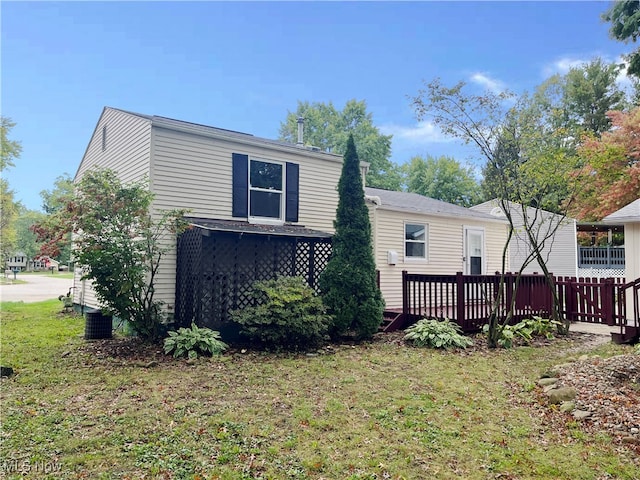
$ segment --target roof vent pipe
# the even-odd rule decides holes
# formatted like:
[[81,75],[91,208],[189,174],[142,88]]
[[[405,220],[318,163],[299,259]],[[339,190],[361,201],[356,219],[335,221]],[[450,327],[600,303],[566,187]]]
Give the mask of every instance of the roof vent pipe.
[[300,115],[297,119],[297,145],[299,146],[303,146],[304,142],[303,143],[304,127],[304,118]]

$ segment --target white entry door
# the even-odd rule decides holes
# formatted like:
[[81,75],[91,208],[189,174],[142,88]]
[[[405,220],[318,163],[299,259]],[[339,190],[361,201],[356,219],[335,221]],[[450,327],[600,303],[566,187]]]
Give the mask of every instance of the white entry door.
[[484,230],[480,228],[468,227],[464,227],[464,247],[465,255],[464,260],[465,274],[485,274],[486,272],[484,244]]

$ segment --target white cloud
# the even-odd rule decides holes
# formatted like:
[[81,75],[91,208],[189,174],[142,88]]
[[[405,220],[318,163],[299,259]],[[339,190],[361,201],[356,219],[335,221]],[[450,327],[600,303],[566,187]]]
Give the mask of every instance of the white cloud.
[[471,81],[483,87],[496,94],[499,94],[507,90],[506,84],[499,80],[492,78],[485,74],[480,72],[475,72],[470,78]]
[[453,141],[454,138],[446,137],[434,123],[427,121],[422,121],[413,126],[404,126],[391,124],[380,126],[380,131],[386,135],[393,135],[393,141],[398,140],[403,140],[403,143],[409,143],[419,145],[434,143],[444,143]]
[[547,65],[543,69],[543,73],[545,77],[548,77],[557,74],[564,75],[570,71],[573,68],[579,67],[583,65],[588,63],[591,59],[583,59],[572,57],[562,57]]

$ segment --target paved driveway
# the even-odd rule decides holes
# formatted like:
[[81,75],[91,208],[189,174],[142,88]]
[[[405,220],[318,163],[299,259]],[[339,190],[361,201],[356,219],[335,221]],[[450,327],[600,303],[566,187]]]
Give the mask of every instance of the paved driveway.
[[73,279],[63,278],[51,274],[35,275],[22,275],[18,274],[17,278],[28,283],[20,284],[0,285],[0,301],[22,301],[26,303],[35,302],[56,298],[60,295],[66,294],[73,283]]

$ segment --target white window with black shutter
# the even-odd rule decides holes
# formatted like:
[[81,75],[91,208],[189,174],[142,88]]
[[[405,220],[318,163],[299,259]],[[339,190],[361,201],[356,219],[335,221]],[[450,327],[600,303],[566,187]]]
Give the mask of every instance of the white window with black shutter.
[[267,224],[280,224],[298,221],[298,202],[299,166],[293,163],[277,161],[233,153],[233,217],[246,218],[249,222]]

